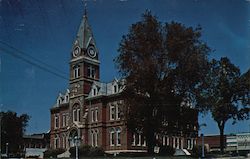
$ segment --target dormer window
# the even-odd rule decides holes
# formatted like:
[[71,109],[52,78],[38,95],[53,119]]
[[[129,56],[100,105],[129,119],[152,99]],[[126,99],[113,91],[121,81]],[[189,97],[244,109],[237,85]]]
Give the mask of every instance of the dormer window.
[[80,66],[79,65],[75,65],[73,68],[74,72],[74,78],[76,78],[80,77]]
[[62,104],[61,103],[60,97],[58,100],[58,105]]
[[116,83],[113,87],[113,92],[116,93],[118,92],[118,85]]
[[94,87],[92,91],[92,95],[95,96],[98,94],[98,91],[96,87]]
[[65,102],[67,103],[69,100],[69,96],[67,95],[66,94]]

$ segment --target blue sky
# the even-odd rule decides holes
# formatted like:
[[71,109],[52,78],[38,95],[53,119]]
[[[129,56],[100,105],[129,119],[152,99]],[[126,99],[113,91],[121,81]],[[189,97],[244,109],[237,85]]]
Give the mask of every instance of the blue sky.
[[[211,53],[211,58],[218,58],[226,56],[244,72],[250,68],[250,1],[246,0],[141,0],[89,0],[87,3],[89,22],[92,28],[100,54],[101,66],[101,80],[105,82],[110,81],[118,75],[114,65],[113,60],[118,54],[117,49],[122,36],[127,33],[130,25],[140,20],[142,14],[147,8],[163,22],[175,21],[183,23],[187,26],[194,26],[201,25],[203,29],[202,35],[202,39],[215,51]],[[0,0],[0,40],[9,44],[31,56],[53,66],[68,78],[70,53],[73,42],[84,11],[83,12],[84,5],[82,0],[13,0]],[[59,92],[63,92],[68,86],[68,80],[53,75],[6,53],[3,49],[8,48],[1,44],[0,49],[0,108],[3,110],[10,110],[31,115],[31,118],[27,132],[32,133],[44,132],[50,130],[50,114],[49,110],[54,103]],[[250,130],[250,120],[233,125],[229,121],[225,128],[226,133],[248,131]],[[208,115],[204,117],[200,116],[200,123],[206,122],[207,126],[201,130],[209,134],[217,134],[219,131],[214,121]]]

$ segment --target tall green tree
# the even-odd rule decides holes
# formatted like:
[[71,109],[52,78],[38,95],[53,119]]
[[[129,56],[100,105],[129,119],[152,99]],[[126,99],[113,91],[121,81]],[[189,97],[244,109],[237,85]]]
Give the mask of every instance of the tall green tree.
[[208,71],[207,78],[207,89],[202,89],[205,90],[202,94],[203,98],[203,105],[210,110],[213,118],[216,122],[220,131],[220,147],[221,153],[224,153],[224,149],[225,145],[224,140],[224,130],[226,122],[230,119],[234,119],[232,121],[248,119],[249,115],[249,95],[249,91],[250,87],[249,82],[249,73],[241,76],[240,69],[230,62],[228,58],[224,57],[217,61],[214,58],[211,62],[211,66]]
[[154,135],[162,130],[163,125],[167,126],[168,133],[172,133],[176,132],[176,126],[182,110],[182,106],[194,103],[195,98],[198,88],[202,86],[202,82],[208,68],[208,63],[207,56],[210,50],[208,46],[201,40],[201,27],[195,28],[187,27],[180,23],[175,22],[167,23],[162,23],[147,10],[142,16],[141,20],[130,27],[128,34],[123,36],[118,50],[120,53],[115,61],[120,73],[126,80],[126,86],[123,92],[123,96],[125,100],[126,109],[124,110],[128,128],[132,131],[141,131],[146,137],[147,144],[149,153],[153,153],[153,149],[156,143]]
[[1,120],[1,147],[2,153],[5,153],[6,151],[6,143],[8,143],[8,152],[11,153],[16,154],[20,152],[21,152],[20,146],[21,146],[23,142],[22,141],[23,134],[27,125],[28,121],[31,118],[26,114],[21,114],[19,117],[16,112],[8,111],[6,112],[0,112]]

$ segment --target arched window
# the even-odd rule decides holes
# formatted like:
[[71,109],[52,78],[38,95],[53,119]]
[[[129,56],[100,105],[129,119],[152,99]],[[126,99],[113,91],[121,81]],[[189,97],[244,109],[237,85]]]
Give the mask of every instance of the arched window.
[[59,148],[59,135],[56,134],[54,140],[54,147],[55,149]]
[[110,146],[114,146],[115,144],[115,130],[112,128],[110,131]]
[[59,114],[55,114],[54,120],[55,120],[54,122],[55,126],[54,124],[55,129],[59,128]]
[[95,147],[99,146],[98,145],[98,130],[95,130]]
[[73,68],[74,78],[76,78],[80,77],[80,65],[75,65]]
[[117,146],[121,146],[121,130],[122,129],[118,128],[116,130],[116,144]]
[[94,140],[95,137],[94,132],[95,131],[91,130],[91,146],[94,147],[94,142],[95,138]]
[[94,79],[96,76],[96,71],[94,66],[88,66],[87,71],[87,76]]
[[80,114],[80,109],[79,105],[77,105],[73,107],[73,113],[72,111],[73,115],[73,122],[80,122],[80,118],[81,112]]
[[96,147],[98,146],[98,130],[91,130],[91,146]]

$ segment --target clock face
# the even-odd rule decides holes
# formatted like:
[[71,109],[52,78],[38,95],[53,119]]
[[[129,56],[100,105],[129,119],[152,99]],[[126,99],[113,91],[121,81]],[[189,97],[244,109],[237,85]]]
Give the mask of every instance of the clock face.
[[94,46],[89,46],[87,50],[88,55],[92,58],[96,57],[96,51]]
[[73,52],[73,56],[76,57],[80,54],[80,48],[78,47],[76,47]]

